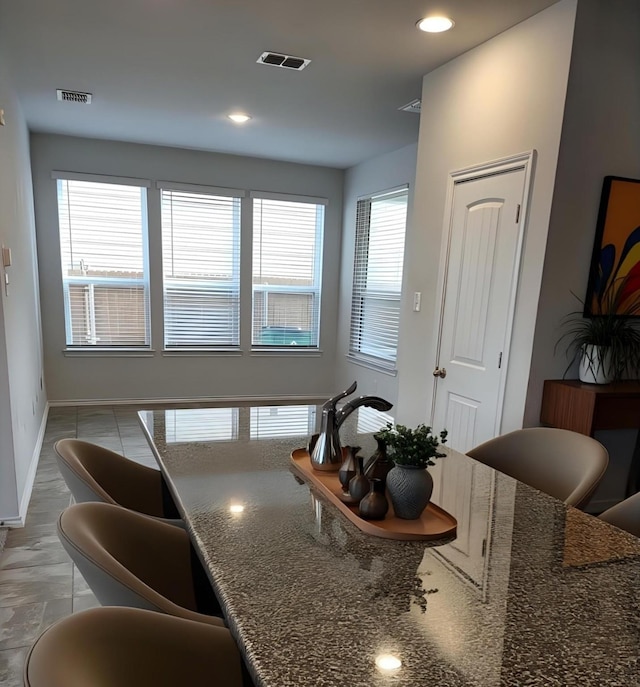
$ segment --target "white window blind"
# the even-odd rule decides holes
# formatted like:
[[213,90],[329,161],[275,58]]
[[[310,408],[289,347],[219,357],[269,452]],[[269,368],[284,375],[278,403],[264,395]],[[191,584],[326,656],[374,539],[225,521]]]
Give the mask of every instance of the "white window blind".
[[239,282],[240,260],[240,197],[217,195],[162,189],[162,242],[164,285],[164,342],[166,348],[235,347],[239,346]]
[[147,226],[146,189],[139,186],[58,178],[57,183],[60,241],[65,310],[66,344],[70,347],[143,347],[149,345],[149,299],[146,239]]
[[323,232],[324,228],[324,205],[316,202],[302,202],[269,198],[253,198],[253,312],[252,345],[262,347],[318,347]]
[[389,423],[395,422],[393,416],[366,406],[358,407],[357,420],[357,434],[375,433],[381,430]]
[[356,237],[349,352],[350,356],[392,369],[396,366],[401,291],[408,192],[405,188],[371,196],[357,202]]

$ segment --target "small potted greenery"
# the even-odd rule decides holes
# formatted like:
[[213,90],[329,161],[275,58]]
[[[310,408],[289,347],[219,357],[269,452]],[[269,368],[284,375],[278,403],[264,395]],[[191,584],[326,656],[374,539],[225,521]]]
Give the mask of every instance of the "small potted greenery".
[[438,448],[446,442],[447,431],[443,430],[439,435],[433,433],[431,427],[421,424],[414,429],[398,424],[387,423],[386,427],[376,434],[385,442],[389,456],[395,465],[387,474],[387,488],[396,516],[405,519],[418,519],[428,504],[433,490],[433,480],[426,468],[435,464],[434,459],[446,456]]
[[558,341],[557,345],[565,344],[566,355],[569,360],[568,370],[574,362],[579,362],[579,378],[581,382],[601,384],[618,381],[627,378],[637,378],[640,370],[640,325],[638,325],[640,314],[640,295],[626,296],[630,291],[626,288],[627,278],[620,280],[614,280],[605,288],[601,297],[596,300],[595,307],[596,312],[586,316],[583,302],[576,296],[577,300],[583,305],[583,309],[569,314],[563,321],[564,332]]

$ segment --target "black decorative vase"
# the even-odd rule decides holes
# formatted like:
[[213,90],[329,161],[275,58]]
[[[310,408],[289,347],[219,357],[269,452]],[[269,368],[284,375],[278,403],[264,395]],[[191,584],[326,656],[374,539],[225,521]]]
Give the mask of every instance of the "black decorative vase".
[[360,447],[345,446],[344,449],[346,456],[338,472],[338,478],[342,486],[342,490],[346,495],[349,491],[349,484],[351,480],[356,474],[356,455],[360,448]]
[[370,485],[368,478],[364,475],[363,460],[363,456],[356,456],[356,473],[349,483],[349,493],[354,502],[358,503],[369,493]]
[[426,468],[412,466],[396,465],[387,476],[387,487],[390,499],[396,516],[403,519],[415,519],[419,518],[429,502],[433,491],[433,481],[432,477]]
[[394,464],[388,457],[386,447],[386,443],[383,438],[374,435],[377,445],[377,449],[370,458],[366,466],[365,471],[366,476],[370,479],[379,479],[386,483],[387,473],[393,468]]
[[385,483],[376,477],[371,480],[371,488],[369,492],[361,501],[359,505],[359,514],[363,519],[372,520],[383,520],[388,511],[388,503],[385,494]]

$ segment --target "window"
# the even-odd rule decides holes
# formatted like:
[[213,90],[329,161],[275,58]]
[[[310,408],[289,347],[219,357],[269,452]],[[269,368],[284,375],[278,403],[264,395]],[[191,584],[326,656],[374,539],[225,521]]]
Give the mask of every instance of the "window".
[[357,204],[355,253],[349,355],[357,359],[392,370],[396,364],[399,324],[401,289],[407,209],[408,189],[402,188],[359,200]]
[[147,229],[146,188],[114,179],[118,183],[91,181],[81,177],[63,178],[54,172],[57,182],[61,258],[65,313],[66,341],[67,347],[148,347],[150,342],[149,321],[149,299],[146,236]]
[[324,221],[324,204],[318,203],[316,199],[298,201],[253,196],[253,312],[252,345],[262,347],[318,347],[322,248]]
[[389,423],[394,423],[394,417],[386,413],[367,406],[358,407],[357,420],[357,434],[376,433],[385,427]]
[[164,344],[166,348],[235,347],[239,345],[240,212],[241,192],[237,191],[234,195],[222,195],[224,189],[216,189],[216,194],[180,190],[179,185],[168,188],[165,184],[161,191],[162,205],[162,241],[164,288]]

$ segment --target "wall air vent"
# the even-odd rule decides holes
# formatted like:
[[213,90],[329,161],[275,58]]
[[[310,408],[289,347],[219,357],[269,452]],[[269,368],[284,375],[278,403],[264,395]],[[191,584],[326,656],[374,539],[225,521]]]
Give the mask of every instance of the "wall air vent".
[[299,71],[303,70],[312,60],[271,52],[263,52],[258,59],[257,63]]
[[70,102],[80,104],[91,104],[92,98],[92,94],[84,92],[79,92],[61,89],[57,89],[57,100],[60,101]]
[[415,99],[397,109],[403,111],[420,114],[421,112],[421,99]]

